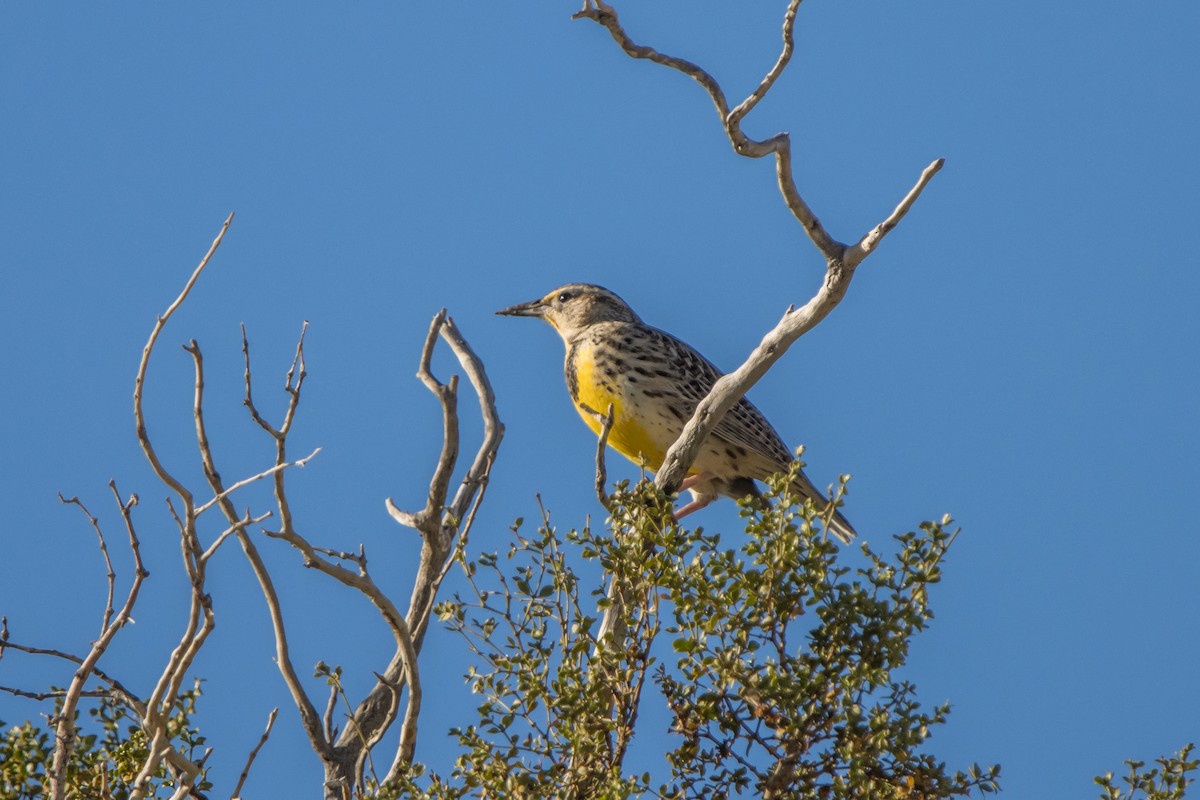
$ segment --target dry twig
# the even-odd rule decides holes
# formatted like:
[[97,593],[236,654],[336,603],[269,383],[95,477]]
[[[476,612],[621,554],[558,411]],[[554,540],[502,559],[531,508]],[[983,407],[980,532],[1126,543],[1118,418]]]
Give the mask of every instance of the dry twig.
[[107,569],[108,594],[100,635],[77,668],[67,689],[63,694],[62,707],[56,719],[56,743],[50,777],[52,799],[59,800],[66,797],[69,789],[66,780],[67,767],[73,754],[77,731],[75,720],[78,704],[98,661],[117,634],[129,621],[143,582],[148,575],[141,558],[140,546],[131,517],[131,509],[137,502],[136,494],[126,502],[122,501],[114,482],[110,481],[109,486],[117,502],[129,536],[130,548],[134,561],[134,576],[124,604],[113,619],[113,598],[116,575],[106,546],[103,531],[98,521],[77,498],[66,500],[59,496],[62,503],[76,505],[86,517],[98,536]]
[[258,742],[249,754],[245,765],[239,777],[239,779],[231,796],[231,800],[240,800],[241,791],[256,758],[259,752],[267,741],[269,737],[278,714],[278,707],[276,707],[270,712],[266,727]]

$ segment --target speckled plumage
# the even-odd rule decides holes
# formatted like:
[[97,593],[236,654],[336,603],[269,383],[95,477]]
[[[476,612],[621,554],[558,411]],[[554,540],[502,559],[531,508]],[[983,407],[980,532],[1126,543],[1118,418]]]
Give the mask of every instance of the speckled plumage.
[[[690,346],[670,334],[645,324],[622,299],[608,290],[589,284],[570,284],[554,290],[542,298],[497,312],[506,315],[542,317],[556,329],[566,345],[565,378],[573,402],[584,421],[597,433],[601,426],[597,414],[605,413],[610,403],[614,406],[614,420],[608,443],[631,460],[656,471],[695,409],[721,375],[715,366]],[[774,428],[751,402],[743,398],[728,412],[702,446],[685,483],[696,500],[679,512],[679,516],[694,511],[722,495],[737,498],[759,493],[755,482],[787,469],[794,459]],[[824,507],[828,502],[802,472],[793,485],[794,491]],[[853,526],[835,509],[830,529],[846,542],[855,535]]]

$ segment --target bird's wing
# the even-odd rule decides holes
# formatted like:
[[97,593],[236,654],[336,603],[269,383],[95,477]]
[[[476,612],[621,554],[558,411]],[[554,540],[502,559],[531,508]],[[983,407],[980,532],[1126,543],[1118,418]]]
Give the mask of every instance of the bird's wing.
[[[721,439],[743,447],[768,459],[781,471],[792,461],[792,455],[778,434],[765,417],[750,401],[743,397],[721,420],[712,433]],[[678,390],[688,405],[686,418],[690,417],[701,400],[706,397],[722,374],[711,362],[690,346],[667,333],[653,329],[662,339],[664,349],[672,354],[672,372],[676,373]]]
[[[764,415],[749,401],[743,397],[722,419],[712,434],[723,440],[743,447],[767,460],[773,467],[770,471],[779,472],[785,470],[793,460],[793,456]],[[687,344],[662,331],[651,329],[654,335],[661,337],[662,350],[670,355],[670,365],[665,369],[671,376],[658,376],[671,381],[685,402],[685,420],[690,417],[701,400],[706,397],[722,374],[714,365]],[[856,535],[855,529],[837,508],[827,517],[831,532],[844,542],[849,543]],[[820,509],[828,502],[822,493],[804,473],[799,472],[792,488],[803,497],[812,499]]]

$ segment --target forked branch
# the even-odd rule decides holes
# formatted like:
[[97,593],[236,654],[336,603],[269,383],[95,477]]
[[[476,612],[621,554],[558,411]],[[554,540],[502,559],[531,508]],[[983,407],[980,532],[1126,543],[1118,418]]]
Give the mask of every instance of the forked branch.
[[[358,554],[317,546],[297,530],[287,497],[285,474],[288,467],[301,463],[287,460],[287,438],[300,401],[304,376],[304,331],[284,387],[290,398],[283,422],[277,426],[265,419],[254,403],[249,344],[243,329],[243,351],[245,359],[245,403],[254,421],[276,441],[276,466],[245,481],[272,476],[280,522],[279,529],[266,534],[287,542],[302,554],[306,565],[363,594],[379,610],[395,637],[396,650],[386,670],[376,674],[377,684],[351,712],[339,735],[332,722],[333,698],[324,715],[319,716],[291,665],[281,610],[271,582],[252,547],[247,550],[262,585],[276,632],[278,663],[301,714],[310,742],[326,766],[326,797],[335,797],[362,784],[364,768],[374,748],[401,713],[401,697],[406,694],[398,747],[384,784],[398,776],[413,760],[422,693],[417,657],[435,598],[456,539],[459,543],[472,525],[503,430],[496,414],[494,397],[483,367],[444,310],[434,318],[422,349],[418,377],[438,398],[443,410],[443,448],[428,489],[425,508],[413,515],[402,511],[389,499],[386,508],[395,519],[418,529],[423,535],[422,553],[408,613],[404,616],[368,572],[366,552],[360,547]],[[484,438],[476,457],[452,501],[448,495],[459,452],[460,437],[457,410],[457,376],[444,385],[432,374],[431,361],[439,337],[450,345],[479,396],[484,420]],[[227,498],[236,485],[224,489],[211,463],[206,440],[201,433],[201,448],[215,501],[228,515],[233,512]],[[193,354],[200,368],[199,351]]]
[[[504,432],[497,413],[494,394],[483,366],[444,309],[433,318],[422,350],[417,376],[438,399],[443,411],[443,447],[428,488],[424,509],[414,513],[403,512],[390,497],[385,504],[390,515],[399,523],[417,529],[422,535],[422,550],[407,614],[401,621],[408,636],[367,697],[357,706],[335,745],[335,750],[356,765],[360,776],[367,746],[377,743],[396,716],[398,697],[407,684],[408,697],[398,749],[384,784],[396,778],[413,759],[416,725],[422,693],[416,670],[416,654],[420,649],[438,589],[445,576],[451,555],[467,536],[487,485],[489,473]],[[484,427],[480,448],[452,500],[448,494],[459,453],[459,428],[457,412],[457,375],[444,384],[433,375],[431,362],[438,337],[450,346],[478,396]],[[332,727],[327,720],[324,728],[332,734]]]
[[634,42],[622,26],[615,9],[603,0],[585,0],[584,7],[573,17],[590,19],[606,28],[623,51],[634,58],[649,60],[690,76],[705,89],[714,104],[726,134],[736,153],[751,158],[775,156],[778,186],[786,204],[826,260],[827,272],[819,291],[797,311],[790,309],[774,330],[770,331],[743,366],[717,383],[697,409],[656,475],[657,485],[671,492],[677,489],[702,444],[730,408],[752,387],[798,338],[826,317],[845,295],[858,265],[877,248],[882,239],[898,224],[945,161],[939,158],[930,164],[895,210],[851,247],[829,235],[795,184],[790,136],[784,131],[762,140],[751,139],[742,129],[743,118],[766,96],[787,67],[794,52],[794,27],[801,0],[789,0],[782,25],[783,50],[754,91],[732,110],[719,83],[709,72],[691,62]]
[[100,523],[77,498],[65,499],[59,494],[60,502],[77,506],[86,517],[97,535],[105,564],[108,589],[100,636],[94,641],[88,655],[82,659],[62,697],[62,706],[56,718],[56,744],[50,773],[51,797],[60,800],[68,795],[67,770],[71,758],[74,754],[77,732],[75,719],[79,701],[86,694],[85,687],[96,670],[96,665],[117,634],[129,621],[143,582],[149,574],[143,564],[138,540],[131,515],[132,508],[139,502],[135,494],[127,501],[122,500],[114,482],[110,481],[109,486],[117,503],[126,528],[134,564],[133,578],[124,603],[114,619],[113,599],[116,577]]
[[[420,641],[427,626],[436,593],[445,574],[443,566],[452,551],[455,540],[467,537],[477,509],[486,490],[490,470],[503,436],[504,428],[496,410],[495,397],[482,362],[466,342],[452,319],[444,309],[433,318],[422,353],[417,375],[441,403],[443,415],[443,448],[431,480],[425,507],[416,513],[403,512],[390,498],[385,502],[389,513],[398,523],[417,529],[423,536],[422,558],[409,607],[408,618],[416,640]],[[474,459],[453,497],[449,500],[449,485],[459,454],[459,429],[457,413],[457,375],[443,385],[432,373],[431,362],[436,342],[439,337],[451,348],[477,394],[483,423],[483,435]]]
[[[149,743],[149,753],[134,784],[130,797],[134,800],[144,797],[151,789],[151,778],[164,758],[168,759],[179,778],[180,791],[188,791],[200,773],[200,768],[177,754],[171,745],[168,727],[171,712],[186,674],[215,625],[211,598],[205,590],[206,564],[196,525],[194,496],[160,461],[148,434],[143,407],[145,381],[150,359],[156,343],[167,322],[182,304],[219,247],[235,215],[230,214],[204,256],[177,297],[157,319],[145,346],[135,380],[134,409],[137,439],[157,478],[178,497],[184,509],[181,516],[167,500],[179,528],[184,566],[191,592],[190,605],[183,635],[168,661],[141,713],[141,725]],[[203,388],[198,378],[195,401],[199,404]]]

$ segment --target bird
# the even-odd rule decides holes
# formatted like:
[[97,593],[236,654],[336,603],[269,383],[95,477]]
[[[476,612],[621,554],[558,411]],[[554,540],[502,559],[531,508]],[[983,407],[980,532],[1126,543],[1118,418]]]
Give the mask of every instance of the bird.
[[[675,336],[646,324],[619,295],[594,284],[572,283],[558,287],[542,297],[497,311],[499,315],[542,318],[556,330],[566,347],[564,370],[570,398],[586,424],[598,435],[603,429],[601,420],[611,404],[613,416],[608,443],[626,458],[656,472],[700,402],[723,374],[705,357]],[[725,415],[703,444],[680,489],[690,491],[694,500],[674,512],[677,520],[706,506],[722,495],[736,499],[761,495],[755,482],[788,470],[795,458],[760,410],[744,397]],[[848,520],[828,501],[801,470],[790,487],[803,498],[812,500],[823,513],[830,531],[847,544],[858,534]]]

